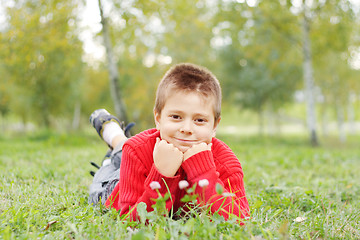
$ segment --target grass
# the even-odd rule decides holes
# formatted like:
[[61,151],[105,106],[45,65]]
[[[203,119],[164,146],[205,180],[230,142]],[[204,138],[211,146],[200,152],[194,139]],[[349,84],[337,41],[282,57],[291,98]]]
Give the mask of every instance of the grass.
[[58,134],[44,132],[35,136],[13,137],[0,137],[0,239],[160,239],[360,239],[360,233],[360,174],[360,151],[355,137],[346,145],[339,144],[335,139],[327,139],[320,148],[312,148],[307,145],[306,138],[295,136],[290,138],[270,137],[246,137],[220,136],[233,150],[241,161],[245,174],[245,183],[252,216],[243,227],[232,220],[226,222],[217,216],[198,215],[190,220],[175,220],[152,213],[146,213],[150,223],[122,221],[115,210],[106,210],[100,207],[90,207],[87,203],[87,188],[91,181],[91,177],[88,172],[92,170],[89,161],[100,161],[107,147],[93,134]]

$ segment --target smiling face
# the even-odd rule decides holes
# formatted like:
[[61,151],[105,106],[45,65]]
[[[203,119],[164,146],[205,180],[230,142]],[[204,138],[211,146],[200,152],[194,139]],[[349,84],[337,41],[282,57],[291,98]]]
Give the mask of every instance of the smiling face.
[[156,127],[160,132],[161,138],[172,144],[180,150],[180,151],[185,152],[193,145],[204,142],[208,144],[210,143],[216,132],[216,128],[220,120],[220,119],[215,123],[214,108],[214,97],[205,97],[195,92],[172,91],[168,95],[164,106],[160,114],[155,111],[154,114]]

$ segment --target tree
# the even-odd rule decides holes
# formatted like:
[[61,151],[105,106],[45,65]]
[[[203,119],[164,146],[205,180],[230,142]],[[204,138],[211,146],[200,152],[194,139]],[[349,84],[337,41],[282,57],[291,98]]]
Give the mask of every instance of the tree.
[[[142,126],[153,126],[152,105],[154,101],[156,88],[158,83],[165,71],[169,68],[169,64],[188,61],[199,64],[208,65],[212,50],[210,45],[211,35],[211,27],[209,23],[209,17],[203,18],[207,13],[207,7],[205,6],[198,8],[193,1],[182,1],[178,0],[166,1],[149,1],[142,0],[129,3],[115,1],[107,14],[116,17],[107,19],[110,39],[113,47],[113,57],[116,68],[119,73],[119,87],[123,93],[122,97],[130,118]],[[177,9],[175,14],[169,14],[170,9]]]
[[[359,91],[358,81],[356,81],[356,71],[352,70],[350,65],[352,50],[355,46],[359,46],[359,41],[357,40],[359,26],[356,14],[350,1],[338,1],[330,3],[325,3],[318,7],[312,19],[312,33],[314,58],[314,73],[321,91],[323,99],[322,107],[324,114],[328,110],[332,110],[335,114],[335,119],[337,119],[340,141],[344,142],[346,139],[346,134],[344,126],[344,122],[346,117],[346,107],[351,104],[349,99],[353,92]],[[352,117],[350,112],[348,117]],[[326,114],[321,115],[326,117]]]
[[[292,25],[295,19],[292,13],[278,2],[272,1],[262,1],[255,7],[250,7],[245,4],[235,3],[221,3],[226,5],[221,7],[218,16],[221,20],[219,25],[222,26],[219,36],[224,40],[230,38],[229,44],[218,48],[220,58],[223,63],[222,71],[225,75],[227,80],[223,86],[225,94],[224,95],[238,103],[243,107],[253,110],[258,113],[259,118],[260,134],[263,130],[263,112],[267,107],[275,111],[288,102],[292,101],[292,94],[295,90],[300,78],[301,74],[298,64],[297,50],[294,46],[294,40],[292,36],[294,29]],[[280,11],[283,14],[273,14]]]
[[[221,28],[219,36],[223,39],[230,38],[229,44],[219,48],[221,58],[225,64],[224,68],[228,79],[232,79],[226,85],[224,91],[229,91],[225,96],[236,96],[242,106],[255,110],[261,115],[259,110],[271,105],[281,106],[281,102],[275,99],[290,101],[290,98],[285,98],[281,92],[272,89],[285,89],[287,96],[292,96],[292,92],[300,86],[299,81],[301,74],[299,70],[302,64],[304,83],[307,94],[307,119],[311,145],[318,145],[318,140],[316,128],[315,103],[320,96],[315,96],[315,90],[317,86],[322,86],[321,81],[323,77],[318,78],[315,85],[313,72],[320,72],[314,76],[326,75],[324,71],[331,72],[335,71],[341,81],[337,81],[337,91],[340,85],[345,86],[346,79],[350,79],[349,73],[350,69],[340,65],[336,66],[327,63],[329,52],[336,52],[339,59],[349,60],[349,47],[353,48],[357,45],[349,41],[354,35],[356,23],[353,9],[349,1],[333,1],[257,1],[255,6],[249,6],[244,3],[229,1],[219,3],[219,25],[226,26]],[[343,95],[348,95],[347,88],[340,88]],[[325,63],[322,68],[318,68],[322,58]],[[340,107],[344,102],[340,104],[333,104]]]
[[128,122],[128,119],[125,107],[122,98],[121,90],[119,86],[119,73],[115,62],[113,49],[111,44],[109,28],[106,17],[105,18],[101,0],[98,0],[99,9],[101,18],[102,30],[105,48],[106,48],[106,54],[108,62],[109,75],[110,81],[110,92],[112,97],[115,110],[115,114],[124,122]]
[[308,111],[308,122],[311,138],[311,143],[316,146],[318,143],[316,131],[315,108],[315,104],[313,72],[313,64],[315,67],[315,76],[318,76],[317,81],[317,85],[321,87],[322,92],[325,93],[325,100],[329,101],[329,86],[334,97],[330,97],[331,101],[331,105],[335,106],[341,141],[345,141],[345,134],[343,129],[344,113],[344,106],[347,102],[349,91],[348,84],[349,74],[351,71],[348,63],[350,55],[347,50],[351,48],[351,40],[356,24],[356,20],[351,2],[334,0],[335,1],[303,1],[302,6],[303,30],[304,35],[303,40],[304,64],[304,77],[307,95]]
[[76,19],[74,10],[76,6],[73,1],[45,1],[41,0],[35,1],[26,0],[17,2],[12,6],[7,8],[6,12],[8,16],[8,25],[3,34],[3,37],[8,40],[8,45],[4,48],[6,52],[2,53],[6,56],[4,63],[7,72],[8,80],[14,87],[12,94],[10,106],[12,111],[21,116],[24,122],[30,119],[38,122],[46,127],[50,126],[52,117],[60,117],[66,115],[67,112],[72,112],[68,107],[74,105],[68,104],[74,100],[75,92],[79,90],[77,86],[81,75],[82,67],[81,54],[82,56],[82,44],[78,39],[75,31],[76,23]]
[[312,61],[311,48],[310,31],[310,27],[309,12],[308,7],[305,0],[303,4],[303,40],[302,44],[303,48],[303,61],[305,89],[307,106],[307,124],[309,129],[310,135],[310,142],[313,147],[319,145],[316,128],[316,118],[315,107],[314,86]]

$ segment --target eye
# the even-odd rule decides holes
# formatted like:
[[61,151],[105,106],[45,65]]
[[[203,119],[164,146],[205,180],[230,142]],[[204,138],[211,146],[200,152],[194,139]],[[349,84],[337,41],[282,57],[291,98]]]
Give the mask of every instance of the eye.
[[178,120],[182,118],[178,115],[171,115],[169,116],[171,119]]
[[201,124],[202,123],[208,122],[205,120],[207,119],[200,118],[199,118],[194,121]]

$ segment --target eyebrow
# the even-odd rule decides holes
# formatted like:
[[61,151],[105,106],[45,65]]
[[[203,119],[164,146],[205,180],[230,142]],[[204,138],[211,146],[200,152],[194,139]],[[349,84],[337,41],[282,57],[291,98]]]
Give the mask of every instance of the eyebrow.
[[[179,110],[175,110],[169,109],[168,112],[170,113],[183,114],[186,112]],[[193,115],[198,116],[200,116],[206,118],[210,118],[210,115],[208,114],[200,113],[198,112]]]

